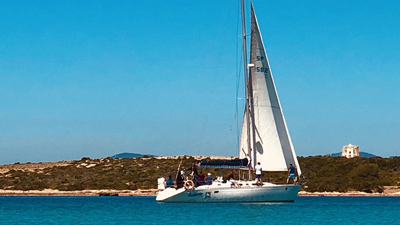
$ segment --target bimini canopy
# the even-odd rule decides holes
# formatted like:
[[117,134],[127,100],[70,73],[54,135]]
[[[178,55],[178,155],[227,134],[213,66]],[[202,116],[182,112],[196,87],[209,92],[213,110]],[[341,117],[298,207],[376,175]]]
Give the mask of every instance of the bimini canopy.
[[199,167],[204,167],[223,168],[247,168],[248,163],[248,159],[246,158],[242,159],[226,160],[204,160],[200,162]]

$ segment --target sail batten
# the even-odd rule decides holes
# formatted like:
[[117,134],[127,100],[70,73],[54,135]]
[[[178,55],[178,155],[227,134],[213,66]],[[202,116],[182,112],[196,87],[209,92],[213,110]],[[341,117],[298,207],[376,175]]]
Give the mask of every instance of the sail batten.
[[[248,128],[246,123],[243,123],[242,130],[239,154],[240,158],[248,157],[243,152],[249,152],[247,143],[250,141],[253,148],[252,157],[253,159],[252,164],[253,168],[257,162],[261,162],[262,167],[264,171],[283,171],[287,170],[289,164],[293,164],[297,167],[299,176],[301,172],[286,124],[277,93],[269,63],[253,7],[251,7],[251,34],[250,57],[250,64],[255,65],[250,68],[249,76],[252,87],[252,106],[250,106],[253,118],[250,118],[250,127],[254,126],[255,133],[251,131],[250,138],[246,132]],[[247,121],[247,114],[245,111],[243,121]]]

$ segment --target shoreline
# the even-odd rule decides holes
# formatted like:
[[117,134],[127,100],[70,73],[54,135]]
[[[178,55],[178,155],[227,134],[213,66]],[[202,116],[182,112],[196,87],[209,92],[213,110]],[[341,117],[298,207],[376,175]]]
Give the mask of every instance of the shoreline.
[[[128,190],[116,190],[112,189],[92,190],[66,191],[62,191],[50,189],[43,190],[30,190],[26,191],[18,190],[0,190],[0,196],[156,196],[159,190],[154,189]],[[301,197],[308,196],[320,196],[353,197],[385,197],[383,196],[392,197],[400,197],[400,192],[380,193],[369,193],[356,191],[346,192],[345,193],[339,192],[312,192],[300,191],[297,195]]]
[[154,196],[158,193],[158,189],[150,189],[128,190],[102,189],[100,190],[88,190],[66,191],[62,191],[51,189],[45,189],[43,190],[30,190],[26,191],[20,190],[0,190],[0,196]]
[[400,197],[400,192],[388,193],[369,193],[357,191],[343,192],[313,192],[299,191],[298,196],[325,196],[344,197],[387,197]]

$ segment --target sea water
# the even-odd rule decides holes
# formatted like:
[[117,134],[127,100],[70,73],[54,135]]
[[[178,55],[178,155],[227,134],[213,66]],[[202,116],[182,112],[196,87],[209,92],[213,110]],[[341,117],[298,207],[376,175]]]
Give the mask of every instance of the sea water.
[[400,224],[400,197],[298,197],[294,203],[167,203],[159,203],[155,201],[155,197],[94,197],[0,197],[0,224],[194,224],[289,224]]

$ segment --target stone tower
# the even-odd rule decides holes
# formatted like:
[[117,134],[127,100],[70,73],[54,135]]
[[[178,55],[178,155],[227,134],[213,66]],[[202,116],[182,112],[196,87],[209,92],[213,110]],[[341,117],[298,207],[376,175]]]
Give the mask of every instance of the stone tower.
[[349,145],[343,146],[341,156],[343,156],[347,158],[351,158],[355,157],[360,156],[359,151],[359,146],[354,145],[350,144]]

